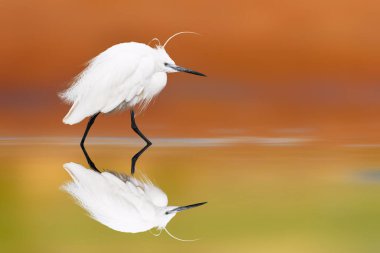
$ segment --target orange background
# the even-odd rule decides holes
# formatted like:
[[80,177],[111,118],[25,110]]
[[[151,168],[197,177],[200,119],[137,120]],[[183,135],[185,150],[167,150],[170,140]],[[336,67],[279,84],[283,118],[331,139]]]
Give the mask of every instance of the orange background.
[[[272,1],[74,1],[62,0],[52,1],[35,0],[31,1],[0,1],[1,40],[0,45],[0,113],[1,117],[0,136],[78,136],[82,134],[85,122],[73,127],[64,125],[61,121],[69,107],[57,99],[56,93],[64,89],[75,75],[82,70],[84,63],[113,44],[130,41],[148,42],[156,36],[163,42],[172,34],[181,31],[195,31],[203,36],[183,35],[173,40],[167,47],[168,52],[178,65],[191,68],[207,74],[207,79],[178,73],[170,75],[167,87],[151,106],[137,119],[141,129],[149,136],[183,137],[244,135],[281,136],[311,136],[326,142],[378,142],[380,138],[380,88],[379,84],[380,46],[380,4],[375,1]],[[92,130],[91,135],[114,136],[130,136],[128,113],[122,113],[106,119],[102,116]]]

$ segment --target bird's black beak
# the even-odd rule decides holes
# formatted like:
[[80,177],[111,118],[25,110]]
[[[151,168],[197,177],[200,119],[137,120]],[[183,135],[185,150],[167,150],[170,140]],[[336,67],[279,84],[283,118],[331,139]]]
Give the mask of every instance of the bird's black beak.
[[181,206],[165,212],[165,214],[177,213],[178,212],[190,209],[196,207],[201,206],[207,203],[208,202],[200,202],[202,203],[198,203],[185,206]]
[[165,63],[165,66],[168,67],[169,67],[179,72],[183,72],[192,74],[206,77],[206,75],[196,71],[194,71],[190,69],[184,68],[173,64]]

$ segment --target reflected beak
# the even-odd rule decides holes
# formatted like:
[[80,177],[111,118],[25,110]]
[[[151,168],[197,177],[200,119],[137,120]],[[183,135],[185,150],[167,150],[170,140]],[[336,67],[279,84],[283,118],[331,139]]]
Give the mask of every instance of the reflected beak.
[[194,71],[190,69],[185,68],[175,65],[167,63],[165,63],[165,66],[169,67],[179,72],[183,72],[192,74],[206,77],[206,75],[196,71]]
[[198,203],[185,206],[181,206],[165,212],[165,214],[177,213],[178,212],[190,209],[196,207],[201,206],[207,203],[208,202],[200,202],[202,203]]

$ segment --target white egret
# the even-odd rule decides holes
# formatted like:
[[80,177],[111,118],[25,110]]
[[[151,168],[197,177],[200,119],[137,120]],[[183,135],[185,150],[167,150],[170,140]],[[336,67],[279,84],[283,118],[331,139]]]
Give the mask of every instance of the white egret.
[[100,173],[86,168],[73,162],[64,164],[65,169],[74,180],[62,186],[63,189],[76,199],[79,204],[88,212],[93,219],[114,230],[122,232],[135,233],[147,231],[153,228],[160,230],[164,230],[172,236],[166,229],[167,224],[178,212],[203,205],[205,202],[184,206],[168,206],[168,200],[167,195],[147,178],[143,180],[138,180],[133,176],[129,176],[115,172],[107,171]]
[[143,110],[155,96],[159,94],[166,85],[167,81],[167,73],[184,72],[201,76],[205,76],[204,74],[185,68],[176,65],[167,53],[165,47],[170,40],[179,34],[192,32],[180,32],[172,36],[161,46],[151,47],[145,44],[135,42],[121,43],[113,46],[101,53],[89,62],[87,66],[76,78],[70,87],[59,95],[67,103],[72,104],[71,108],[63,120],[64,123],[72,125],[80,122],[87,117],[90,117],[80,144],[90,167],[97,170],[96,165],[92,162],[84,148],[84,143],[88,133],[96,118],[101,113],[109,113],[117,110],[130,109],[131,125],[132,129],[146,142],[146,146],[132,158],[131,165],[131,173],[133,174],[135,170],[135,164],[140,155],[152,144],[139,129],[135,121],[135,117],[134,108],[138,106]]

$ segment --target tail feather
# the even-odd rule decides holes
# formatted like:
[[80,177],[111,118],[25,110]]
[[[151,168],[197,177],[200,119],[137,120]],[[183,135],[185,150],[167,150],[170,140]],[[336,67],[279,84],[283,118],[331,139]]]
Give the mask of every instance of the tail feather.
[[69,111],[65,116],[63,119],[63,123],[71,125],[78,123],[84,119],[83,115],[79,115],[78,110],[76,110],[78,104],[76,101],[72,106]]
[[95,172],[82,166],[82,165],[71,162],[63,165],[64,168],[69,174],[75,183],[76,184],[81,185],[79,184],[87,183],[87,184],[100,178],[100,173]]
[[84,108],[84,106],[79,104],[78,102],[75,102],[72,106],[68,113],[67,113],[63,119],[63,123],[71,125],[76,124],[80,122],[87,117],[91,116],[99,112],[99,111],[93,109],[87,108],[89,109]]

